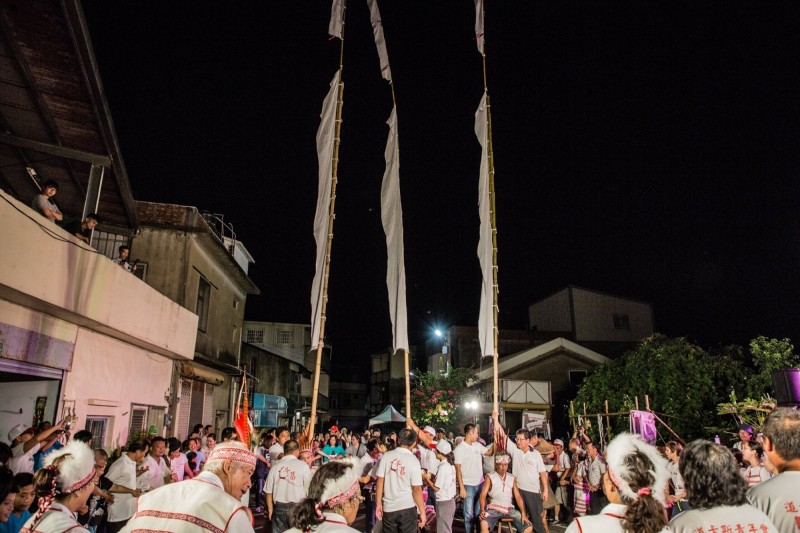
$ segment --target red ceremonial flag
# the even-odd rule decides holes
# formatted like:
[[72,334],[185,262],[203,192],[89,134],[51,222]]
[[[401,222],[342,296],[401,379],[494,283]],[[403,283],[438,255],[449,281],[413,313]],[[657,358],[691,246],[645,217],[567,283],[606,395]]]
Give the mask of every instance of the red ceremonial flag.
[[[249,418],[249,412],[248,397],[246,381],[246,374],[243,374],[241,387],[235,415],[234,427],[236,430],[240,440],[250,449],[250,438],[252,431],[252,427]],[[244,398],[242,402],[242,395]]]

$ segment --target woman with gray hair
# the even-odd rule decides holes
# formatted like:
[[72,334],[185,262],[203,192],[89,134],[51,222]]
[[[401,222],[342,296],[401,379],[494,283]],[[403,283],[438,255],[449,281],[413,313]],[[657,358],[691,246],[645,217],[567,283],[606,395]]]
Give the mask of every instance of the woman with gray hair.
[[741,474],[732,454],[727,448],[709,441],[698,440],[689,444],[682,453],[679,465],[680,471],[684,481],[689,503],[692,508],[676,516],[670,523],[670,529],[676,533],[694,533],[698,531],[757,531],[763,533],[777,533],[778,531],[766,514],[746,502],[747,482]]

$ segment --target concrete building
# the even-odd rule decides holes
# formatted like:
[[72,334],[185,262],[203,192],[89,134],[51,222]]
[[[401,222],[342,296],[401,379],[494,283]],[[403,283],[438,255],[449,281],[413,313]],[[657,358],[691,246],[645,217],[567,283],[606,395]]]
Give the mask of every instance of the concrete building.
[[588,348],[611,357],[615,357],[634,347],[637,343],[654,333],[654,319],[652,303],[574,286],[568,286],[530,305],[529,310],[529,325],[533,337],[539,342],[559,337],[563,337]]
[[[402,411],[405,404],[405,366],[404,355],[402,351],[393,353],[390,347],[385,352],[370,354],[370,361],[371,368],[369,394],[369,416],[373,416],[379,413],[389,405],[393,405],[398,411]],[[412,372],[417,367],[415,363],[416,347],[411,345],[409,352],[409,366]]]
[[[453,367],[472,368],[478,369],[485,363],[486,359],[482,360],[477,326],[453,326],[443,331],[441,337],[434,337],[426,341],[427,370],[432,371],[445,371],[448,364]],[[498,353],[501,357],[509,354],[518,352],[533,345],[533,341],[528,331],[520,330],[504,330],[499,331],[498,348]]]
[[369,387],[367,383],[351,382],[330,382],[330,420],[332,424],[336,424],[339,428],[345,427],[352,431],[361,431],[368,426],[370,416]]
[[[499,402],[507,427],[518,428],[525,424],[526,413],[532,418],[540,417],[554,425],[553,430],[560,436],[566,435],[565,408],[573,397],[577,387],[588,374],[600,365],[607,363],[610,359],[567,339],[557,338],[498,360],[498,374],[500,379]],[[491,415],[493,396],[493,368],[487,364],[478,374],[479,382],[475,388],[475,393],[479,402],[478,415],[484,420]]]
[[172,363],[192,361],[198,318],[27,206],[46,180],[54,180],[60,185],[55,199],[66,220],[81,220],[88,212],[100,212],[105,223],[97,229],[127,240],[138,231],[139,221],[128,178],[79,2],[44,1],[0,4],[3,29],[0,35],[0,118],[4,126],[0,139],[0,312],[0,438],[5,439],[9,427],[74,415],[73,429],[90,428],[96,436],[92,445],[110,447],[125,442],[133,429],[154,425],[162,432],[171,389]]
[[[294,429],[305,427],[310,411],[313,388],[313,375],[316,362],[316,349],[311,350],[310,333],[310,325],[252,321],[246,321],[243,325],[242,362],[247,364],[258,381],[252,391],[284,397],[287,401],[288,411],[292,418],[285,423]],[[323,423],[328,420],[330,404],[330,369],[332,348],[327,346],[323,349],[318,396],[317,413],[318,422]]]
[[0,414],[0,432],[4,437],[10,428],[19,423],[30,425],[36,420],[53,420],[70,414],[77,417],[74,428],[92,428],[98,446],[112,447],[125,442],[130,432],[154,425],[162,432],[171,389],[173,364],[188,363],[193,359],[197,322],[195,315],[150,287],[89,247],[4,193],[0,192],[0,254],[5,258],[0,265],[0,402],[5,407]]
[[138,201],[136,205],[142,228],[131,244],[131,255],[146,266],[146,283],[165,296],[195,313],[198,318],[193,362],[177,363],[174,368],[172,417],[174,422],[171,433],[183,440],[195,423],[210,424],[218,431],[230,424],[240,373],[239,358],[246,297],[261,294],[248,275],[248,268],[253,259],[220,215],[201,214],[196,207]]

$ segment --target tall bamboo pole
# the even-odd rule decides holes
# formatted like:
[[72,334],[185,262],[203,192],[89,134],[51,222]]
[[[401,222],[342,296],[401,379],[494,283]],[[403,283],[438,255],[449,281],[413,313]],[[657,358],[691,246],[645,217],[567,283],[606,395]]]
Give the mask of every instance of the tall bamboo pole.
[[329,207],[328,236],[326,244],[325,262],[323,280],[323,298],[320,316],[320,325],[313,382],[311,411],[309,419],[309,442],[313,440],[318,400],[325,327],[326,321],[327,300],[333,233],[333,228],[335,217],[335,211],[336,189],[338,181],[338,170],[340,138],[342,118],[344,84],[342,80],[343,66],[344,36],[345,30],[344,17],[346,13],[346,7],[343,16],[340,44],[339,79],[337,98],[335,133],[333,149],[331,192]]
[[498,300],[499,291],[498,276],[498,259],[495,188],[494,175],[494,164],[492,135],[491,106],[488,91],[485,44],[485,40],[481,55],[482,55],[484,90],[486,94],[487,146],[490,208],[490,215],[493,252],[492,256],[493,264],[493,332],[494,340],[493,367],[493,410],[499,413],[499,381],[498,358],[499,329],[498,324],[499,305]]

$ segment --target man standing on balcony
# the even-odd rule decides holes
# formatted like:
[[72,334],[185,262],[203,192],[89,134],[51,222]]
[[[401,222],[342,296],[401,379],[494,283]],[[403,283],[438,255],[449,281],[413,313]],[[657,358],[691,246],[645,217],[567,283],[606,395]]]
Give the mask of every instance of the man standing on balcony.
[[41,193],[36,195],[31,202],[31,207],[46,218],[54,222],[63,220],[63,215],[59,209],[52,200],[58,191],[59,186],[54,180],[47,180],[42,187]]

